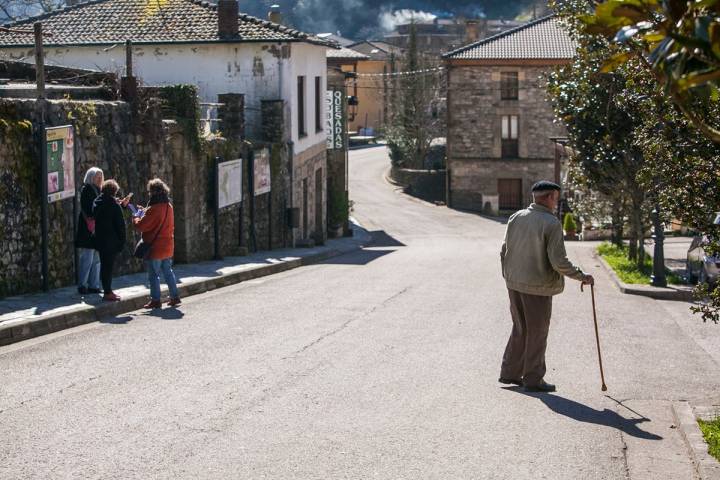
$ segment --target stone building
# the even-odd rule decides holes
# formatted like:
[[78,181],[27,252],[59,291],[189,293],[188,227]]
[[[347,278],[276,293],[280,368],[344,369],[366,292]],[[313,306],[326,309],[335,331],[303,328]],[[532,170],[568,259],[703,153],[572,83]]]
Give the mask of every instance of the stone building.
[[564,135],[564,127],[556,120],[546,93],[546,76],[554,67],[570,62],[577,47],[555,16],[547,16],[495,36],[466,46],[444,55],[448,72],[448,132],[447,145],[448,175],[447,186],[449,207],[496,214],[507,214],[525,206],[531,201],[530,188],[537,179],[559,179],[559,169],[556,164],[556,145],[552,139]]
[[[355,43],[347,47],[365,56],[352,69],[358,76],[351,84],[348,93],[357,99],[357,105],[350,106],[348,121],[350,130],[357,132],[364,128],[371,129],[376,133],[382,130],[387,121],[388,113],[388,103],[390,99],[392,84],[390,74],[398,69],[398,62],[403,50],[381,41],[373,41],[368,40]],[[343,66],[346,71],[350,70],[347,66]]]
[[217,4],[198,0],[90,0],[45,14],[5,25],[8,29],[0,30],[0,60],[34,61],[33,23],[41,21],[45,33],[45,56],[47,64],[122,73],[126,70],[125,41],[133,41],[133,73],[143,85],[195,85],[202,102],[215,103],[221,94],[240,94],[244,96],[246,134],[251,141],[269,136],[263,127],[262,113],[269,114],[272,109],[280,120],[271,136],[273,142],[284,142],[292,154],[291,191],[286,206],[301,214],[292,235],[298,244],[312,240],[322,242],[326,238],[325,217],[326,139],[325,126],[326,52],[329,42],[276,23],[280,17],[278,10],[269,13],[275,22],[255,18],[239,12],[236,0],[219,0]]

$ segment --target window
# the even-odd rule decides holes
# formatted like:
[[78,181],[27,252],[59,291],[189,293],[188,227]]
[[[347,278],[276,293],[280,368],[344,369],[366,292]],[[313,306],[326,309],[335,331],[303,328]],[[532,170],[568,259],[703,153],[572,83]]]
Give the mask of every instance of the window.
[[298,112],[298,136],[303,137],[307,136],[306,124],[305,119],[306,106],[305,99],[305,76],[298,76],[297,84]]
[[517,158],[519,154],[518,149],[518,115],[502,115],[502,141],[501,156],[504,158]]
[[322,94],[321,90],[322,84],[322,78],[318,76],[315,79],[315,126],[316,132],[321,132],[323,129],[323,125],[321,113],[322,107]]
[[498,179],[498,186],[499,204],[498,206],[499,210],[518,210],[523,207],[522,190],[522,179]]
[[518,73],[516,72],[501,72],[501,99],[506,100],[518,100],[518,88],[519,90]]

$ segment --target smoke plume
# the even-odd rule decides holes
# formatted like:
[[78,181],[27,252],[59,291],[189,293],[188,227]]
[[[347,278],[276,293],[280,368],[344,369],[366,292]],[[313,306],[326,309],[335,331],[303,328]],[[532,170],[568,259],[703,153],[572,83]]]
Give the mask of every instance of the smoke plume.
[[240,0],[240,10],[265,19],[271,5],[279,4],[286,23],[304,31],[313,33],[328,32],[339,33],[348,38],[361,39],[381,36],[384,31],[392,30],[394,26],[407,20],[415,14],[415,21],[430,20],[436,17],[445,18],[454,16],[500,18],[509,19],[513,18],[530,7],[534,0],[454,0],[450,3],[446,0],[397,0],[389,2],[385,0]]

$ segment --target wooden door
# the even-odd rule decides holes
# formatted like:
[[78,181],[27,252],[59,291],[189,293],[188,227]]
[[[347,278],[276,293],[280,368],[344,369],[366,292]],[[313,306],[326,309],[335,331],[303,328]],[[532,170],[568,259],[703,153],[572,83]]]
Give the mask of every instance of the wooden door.
[[520,179],[498,179],[499,207],[500,210],[518,210],[523,207],[522,180]]

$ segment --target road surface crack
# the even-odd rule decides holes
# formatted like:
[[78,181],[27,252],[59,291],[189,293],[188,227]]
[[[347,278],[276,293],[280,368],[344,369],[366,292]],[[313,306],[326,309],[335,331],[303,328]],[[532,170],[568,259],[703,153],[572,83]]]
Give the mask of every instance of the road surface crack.
[[[6,413],[20,408],[49,396],[41,394],[19,401],[15,406],[11,406],[5,409],[0,409],[0,414]],[[54,392],[56,394],[62,394],[66,391],[78,386],[78,384],[83,384],[99,379],[102,375],[90,377],[79,382],[73,382],[65,386]]]
[[397,292],[371,308],[356,317],[351,318],[336,328],[322,335],[313,341],[307,344],[295,352],[291,355],[281,358],[284,360],[298,356],[326,339],[339,333],[348,327],[352,323],[362,318],[369,316],[395,299],[406,293],[411,288],[408,286]]

